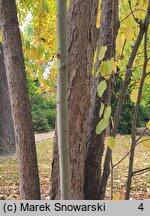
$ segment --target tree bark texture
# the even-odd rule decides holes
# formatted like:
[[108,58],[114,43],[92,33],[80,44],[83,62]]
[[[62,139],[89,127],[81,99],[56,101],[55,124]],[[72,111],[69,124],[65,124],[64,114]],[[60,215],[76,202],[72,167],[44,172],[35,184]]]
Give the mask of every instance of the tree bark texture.
[[[72,199],[83,199],[84,197],[83,191],[84,175],[85,152],[86,148],[87,128],[89,110],[90,102],[90,82],[88,82],[91,75],[91,71],[94,51],[96,46],[97,36],[96,22],[98,6],[98,0],[71,0],[70,3],[68,18],[68,38],[69,42],[68,47],[68,63],[69,83],[68,96],[68,100],[69,132],[69,141],[70,151],[71,165],[72,187]],[[51,199],[60,199],[59,186],[59,178],[58,155],[58,151],[57,142],[55,142],[52,166],[51,191]]]
[[11,109],[8,88],[6,73],[4,62],[3,48],[1,42],[0,45],[0,155],[3,155],[15,153],[15,140],[14,129],[13,125]]
[[17,155],[19,168],[19,179],[20,187],[21,199],[40,199],[40,192],[38,170],[36,152],[34,134],[32,123],[31,111],[29,102],[27,86],[25,74],[24,57],[23,59],[22,47],[17,16],[15,0],[0,0],[0,24],[2,33],[3,41],[4,54],[4,58],[9,89],[14,126],[17,151]]
[[[85,165],[85,178],[84,187],[85,199],[98,199],[100,187],[101,173],[101,168],[102,158],[104,150],[104,146],[105,132],[106,130],[99,135],[96,134],[96,129],[97,125],[100,120],[99,113],[101,102],[106,106],[108,106],[110,102],[112,85],[111,83],[112,77],[107,81],[107,88],[102,98],[99,98],[97,92],[97,88],[100,81],[105,78],[101,77],[98,79],[94,79],[93,81],[91,95],[91,105],[89,115],[88,129],[87,144],[87,149]],[[101,0],[101,19],[99,36],[98,47],[98,51],[103,46],[107,46],[107,50],[104,59],[105,60],[112,58],[115,54],[115,44],[116,38],[118,31],[119,26],[118,11],[118,0]],[[97,64],[99,66],[101,62],[98,61]]]

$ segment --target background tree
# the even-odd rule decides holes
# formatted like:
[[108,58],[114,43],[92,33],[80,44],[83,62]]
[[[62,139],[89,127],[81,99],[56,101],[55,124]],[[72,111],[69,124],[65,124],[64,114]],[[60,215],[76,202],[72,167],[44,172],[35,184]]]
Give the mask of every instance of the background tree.
[[[149,16],[148,12],[145,16],[145,10],[141,15],[141,19],[139,22],[138,18],[136,19],[133,13],[132,7],[131,5],[131,1],[130,1],[126,3],[131,11],[131,13],[129,13],[133,15],[133,21],[136,21],[136,24],[138,24],[138,28],[135,28],[135,30],[132,34],[132,31],[133,27],[131,23],[129,34],[125,34],[125,42],[127,39],[127,46],[131,52],[129,59],[127,59],[127,57],[128,49],[126,55],[123,59],[123,60],[126,65],[127,63],[125,76],[122,87],[121,86],[119,97],[114,116],[114,124],[111,131],[111,136],[115,138],[117,134],[119,123],[119,121],[123,107],[123,106],[127,92],[128,87],[131,81],[132,75],[134,70],[133,69],[133,65],[139,64],[139,58],[137,58],[137,53],[139,49],[142,42],[143,36],[145,32],[145,26],[147,22]],[[113,169],[111,154],[112,152],[110,148],[108,146],[107,150],[104,165],[104,169],[102,177],[101,186],[101,190],[100,188],[101,194],[101,199],[104,199],[105,189],[106,191],[106,185],[110,172],[110,162],[111,164],[111,168]],[[133,46],[130,45],[130,42],[134,37],[136,34],[136,40]],[[140,2],[136,5],[135,1],[134,4],[138,7],[144,4]],[[143,65],[142,61],[139,67],[139,68]],[[124,67],[120,67],[120,69],[124,69]],[[122,53],[124,49],[124,44],[123,46]],[[125,21],[128,17],[128,15],[125,19]],[[135,9],[135,11],[137,10],[139,9]],[[146,6],[147,8],[147,3]]]
[[139,87],[138,93],[137,100],[135,108],[133,117],[132,130],[132,137],[131,150],[130,154],[129,167],[127,183],[126,198],[127,199],[131,198],[130,197],[130,192],[131,188],[132,178],[134,174],[133,170],[134,160],[135,147],[137,143],[136,132],[137,123],[139,110],[141,101],[144,84],[147,75],[147,68],[148,62],[150,59],[148,53],[148,33],[150,14],[150,0],[149,0],[148,9],[147,17],[145,25],[144,45],[144,49],[143,47],[144,53],[144,61],[140,84]]
[[40,192],[38,171],[35,144],[31,113],[29,102],[25,73],[24,61],[23,57],[21,40],[20,35],[15,0],[0,0],[0,23],[2,34],[3,40],[4,56],[6,69],[6,73],[7,77],[11,103],[12,113],[14,124],[16,142],[18,162],[19,164],[19,173],[20,187],[21,199],[40,199]]

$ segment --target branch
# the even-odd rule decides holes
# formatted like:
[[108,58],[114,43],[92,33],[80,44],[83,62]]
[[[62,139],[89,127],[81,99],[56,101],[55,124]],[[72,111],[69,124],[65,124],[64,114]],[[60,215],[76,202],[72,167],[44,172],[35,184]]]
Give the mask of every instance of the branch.
[[139,144],[144,142],[150,140],[150,138],[147,138],[147,139],[139,141],[140,142],[136,143],[136,146],[139,145]]
[[140,26],[141,24],[139,20],[137,20],[139,19],[135,17],[133,9],[132,10],[131,0],[128,0],[129,6],[131,11],[132,17],[133,15],[133,18],[138,25]]
[[136,141],[137,144],[138,142],[145,133],[147,130],[147,128],[144,129],[144,130],[140,135]]
[[140,142],[136,143],[136,145],[130,149],[124,157],[113,166],[114,169],[117,165],[118,165],[129,155],[131,151],[141,143],[142,143],[146,141],[150,140],[150,138],[147,138],[147,139],[139,141]]
[[126,43],[127,39],[126,40],[125,38],[124,43],[122,48],[121,57],[123,57],[123,54]]
[[133,11],[133,13],[139,11],[147,12],[143,9],[136,9],[134,10],[127,15],[127,16],[120,21],[120,23],[124,22],[132,13]]
[[[102,76],[100,75],[96,77],[94,77],[92,78],[79,83],[80,84],[77,84],[73,86],[68,87],[68,89],[72,89],[87,83],[92,81],[96,79],[98,79]],[[142,63],[141,65],[135,66],[128,69],[129,71],[125,70],[121,71],[116,71],[118,72],[113,73],[113,75],[120,74],[122,74],[126,72],[126,74],[130,74],[130,69],[131,70],[133,71],[141,67],[142,66],[144,65]],[[112,75],[112,73],[108,74],[104,75],[107,77],[108,77]]]
[[150,167],[149,167],[139,170],[133,172],[132,175],[132,176],[139,173],[147,171],[150,171]]

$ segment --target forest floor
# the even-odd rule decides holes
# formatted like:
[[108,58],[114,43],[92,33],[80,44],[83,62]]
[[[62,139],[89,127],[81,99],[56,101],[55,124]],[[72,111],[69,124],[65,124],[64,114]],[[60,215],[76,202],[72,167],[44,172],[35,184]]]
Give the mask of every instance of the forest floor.
[[[54,134],[51,132],[46,134],[36,134],[36,141],[37,153],[39,169],[41,189],[41,193],[42,199],[49,199],[50,183],[50,165],[52,161],[52,149],[53,145],[52,142],[52,138]],[[8,156],[10,157],[0,158],[0,200],[20,199],[19,194],[18,170],[16,156]],[[134,176],[133,179],[131,193],[131,199],[139,200],[140,199],[150,199],[150,172],[146,172],[139,175]],[[124,199],[126,181],[127,177],[128,167],[128,161],[129,157],[128,157],[120,163],[114,170],[114,200],[120,199]],[[144,168],[150,166],[150,151],[148,151],[149,146],[149,142],[145,142],[144,144],[141,144],[136,147],[135,156],[134,166],[135,170],[143,169]],[[117,135],[117,144],[113,152],[113,164],[117,163],[129,150],[131,141],[130,136],[125,136]],[[106,199],[110,199],[110,178],[108,184],[106,195]]]

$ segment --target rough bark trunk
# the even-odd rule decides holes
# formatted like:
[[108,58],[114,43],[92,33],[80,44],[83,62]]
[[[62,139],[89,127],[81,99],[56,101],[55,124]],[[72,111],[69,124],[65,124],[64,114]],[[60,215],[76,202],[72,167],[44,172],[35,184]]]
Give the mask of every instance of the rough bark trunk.
[[0,0],[0,24],[3,38],[4,58],[6,68],[6,72],[8,83],[10,95],[11,104],[13,120],[14,124],[15,134],[17,153],[18,162],[19,166],[19,178],[21,198],[24,199],[40,199],[40,195],[39,180],[37,162],[35,143],[32,122],[31,111],[29,103],[28,93],[26,80],[25,73],[24,60],[22,51],[22,47],[17,16],[15,0]]
[[[96,20],[97,16],[98,0],[71,0],[70,3],[68,18],[68,38],[69,42],[68,47],[68,62],[69,84],[68,96],[69,110],[69,141],[70,151],[71,165],[72,187],[72,199],[83,199],[84,197],[83,193],[84,171],[85,154],[86,146],[87,129],[88,117],[90,102],[90,84],[88,81],[90,77],[92,65],[93,55],[96,44],[97,37]],[[52,166],[51,191],[51,199],[58,199],[60,194],[59,193],[59,177],[57,141],[54,146],[54,150]]]
[[0,45],[0,155],[12,154],[15,153],[15,140],[14,129],[13,124],[11,111],[10,100],[9,96],[7,80],[5,67],[4,62],[3,48],[1,42]]
[[[84,187],[85,199],[98,199],[99,191],[100,188],[101,170],[102,154],[103,156],[104,147],[105,131],[100,134],[102,135],[96,135],[96,126],[100,120],[99,115],[100,105],[102,101],[106,107],[110,103],[111,93],[111,77],[107,83],[107,88],[102,98],[99,98],[97,92],[97,88],[100,81],[105,78],[100,78],[93,81],[92,89],[91,106],[89,116],[89,124],[87,142],[87,151],[85,165],[85,178]],[[118,31],[119,26],[118,13],[118,0],[101,0],[101,20],[99,37],[99,41],[98,45],[99,49],[103,46],[107,46],[107,50],[104,58],[109,59],[115,55],[115,42]],[[99,64],[101,63],[96,63]]]

